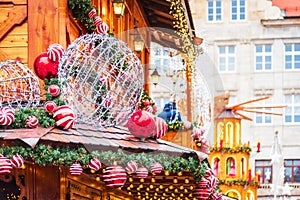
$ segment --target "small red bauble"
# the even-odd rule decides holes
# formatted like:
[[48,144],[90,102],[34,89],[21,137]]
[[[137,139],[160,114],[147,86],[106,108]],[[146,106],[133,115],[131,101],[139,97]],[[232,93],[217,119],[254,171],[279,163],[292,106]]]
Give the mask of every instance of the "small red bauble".
[[14,110],[8,107],[3,107],[1,108],[0,109],[0,125],[10,125],[14,122],[15,116],[14,114]]
[[146,178],[148,176],[148,172],[147,168],[143,167],[141,167],[137,169],[136,173],[138,178]]
[[161,117],[154,116],[154,118],[156,126],[156,132],[154,132],[153,137],[159,139],[165,136],[168,129],[168,127],[164,119],[160,118]]
[[54,85],[50,85],[48,88],[48,91],[51,95],[52,97],[56,97],[60,94],[60,90],[59,86],[52,84]]
[[36,128],[39,122],[38,118],[35,116],[29,116],[26,121],[26,125],[30,128]]
[[73,127],[75,123],[75,120],[76,118],[74,113],[70,106],[66,105],[61,106],[57,107],[53,116],[53,117],[56,122],[56,126],[57,126],[65,130],[67,130]]
[[56,43],[51,45],[50,45],[47,50],[47,54],[49,59],[54,62],[58,62],[61,58],[64,52],[64,49],[62,45]]
[[81,165],[76,163],[75,163],[71,165],[70,168],[70,173],[73,175],[77,176],[81,174],[83,170]]
[[0,157],[0,175],[7,174],[11,173],[12,169],[12,165],[10,161],[11,160],[5,157]]
[[35,73],[39,78],[43,80],[47,78],[48,79],[53,78],[57,78],[58,68],[58,62],[54,62],[49,59],[47,53],[45,52],[37,56],[34,62],[34,69]]
[[56,102],[51,101],[47,101],[44,105],[44,109],[48,112],[54,112],[57,107],[58,106],[54,103]]
[[144,101],[143,104],[143,105],[147,107],[148,106],[151,104],[149,100],[148,99]]
[[126,165],[125,169],[126,169],[127,172],[135,173],[136,172],[138,168],[138,164],[134,161],[129,161]]
[[10,161],[13,167],[18,168],[19,168],[23,165],[24,161],[22,157],[23,156],[18,155],[14,155],[11,159]]
[[161,164],[157,162],[155,163],[153,163],[150,168],[151,173],[155,175],[160,174],[162,172],[162,168],[163,169]]
[[89,167],[91,169],[97,171],[101,168],[101,162],[96,158],[94,158],[90,160]]
[[106,168],[103,176],[104,178],[104,182],[105,182],[107,187],[114,188],[122,186],[126,183],[127,177],[127,175],[125,169],[120,166],[110,166]]

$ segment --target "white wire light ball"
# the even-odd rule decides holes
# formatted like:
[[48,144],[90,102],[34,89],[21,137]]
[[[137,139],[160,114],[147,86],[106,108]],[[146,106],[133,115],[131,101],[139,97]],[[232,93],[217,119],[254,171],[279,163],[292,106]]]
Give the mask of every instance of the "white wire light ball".
[[38,106],[40,101],[40,88],[38,79],[32,71],[21,63],[17,61],[13,60],[8,60],[0,63],[0,107],[8,106],[9,107],[15,109],[34,107]]
[[81,122],[87,124],[105,126],[125,125],[128,119],[136,108],[140,100],[143,86],[143,68],[141,62],[132,50],[126,46],[127,44],[111,36],[104,34],[87,34],[78,38],[71,44],[65,52],[60,62],[59,67],[58,76],[61,82],[65,83],[62,89],[62,95],[66,100],[68,104],[72,106],[77,116],[77,122]]

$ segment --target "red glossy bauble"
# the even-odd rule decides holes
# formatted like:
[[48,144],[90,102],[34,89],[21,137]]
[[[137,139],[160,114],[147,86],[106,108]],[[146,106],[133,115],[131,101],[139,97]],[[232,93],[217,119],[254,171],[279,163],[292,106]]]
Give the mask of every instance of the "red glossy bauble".
[[47,53],[45,52],[37,56],[34,62],[34,69],[35,73],[39,78],[43,80],[47,78],[48,79],[53,78],[57,78],[58,68],[58,62],[54,62],[49,59]]

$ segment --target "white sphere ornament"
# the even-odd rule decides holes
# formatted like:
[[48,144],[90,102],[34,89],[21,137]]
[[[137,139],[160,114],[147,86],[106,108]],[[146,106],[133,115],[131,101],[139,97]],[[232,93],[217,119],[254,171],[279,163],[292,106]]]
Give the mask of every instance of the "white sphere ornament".
[[17,61],[12,60],[8,60],[0,63],[0,107],[8,106],[8,107],[16,109],[23,108],[35,107],[39,105],[40,99],[40,88],[38,79],[32,71],[21,63]]
[[141,62],[133,51],[123,42],[112,36],[105,34],[87,34],[78,38],[70,44],[60,60],[58,76],[60,82],[66,83],[63,87],[61,91],[62,98],[66,100],[69,105],[73,108],[79,123],[84,123],[97,126],[107,126],[124,125],[135,110],[140,101],[143,87],[143,68]]

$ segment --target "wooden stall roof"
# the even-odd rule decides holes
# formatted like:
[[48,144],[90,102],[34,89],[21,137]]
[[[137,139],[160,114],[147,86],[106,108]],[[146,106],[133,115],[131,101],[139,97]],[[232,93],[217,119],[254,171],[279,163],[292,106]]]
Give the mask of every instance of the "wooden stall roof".
[[68,130],[64,130],[52,127],[48,128],[43,128],[39,127],[34,129],[0,129],[0,138],[7,141],[14,140],[20,140],[33,147],[37,144],[53,142],[51,143],[58,143],[67,145],[76,144],[84,145],[84,146],[88,151],[99,150],[115,150],[119,148],[134,152],[159,152],[173,155],[190,154],[197,154],[201,160],[207,158],[206,154],[162,140],[151,139],[149,138],[143,140],[135,137],[129,132],[127,128],[121,127],[95,128],[87,125],[79,124],[76,128]]
[[[168,47],[176,49],[180,49],[180,44],[175,41],[180,39],[178,35],[174,31],[173,23],[175,20],[173,16],[169,13],[170,11],[171,2],[164,0],[140,0],[140,4],[145,14],[150,27],[153,33],[152,36],[152,41]],[[189,33],[192,38],[195,37],[195,30],[190,8],[188,0],[182,0],[181,2],[185,19],[189,28]]]

